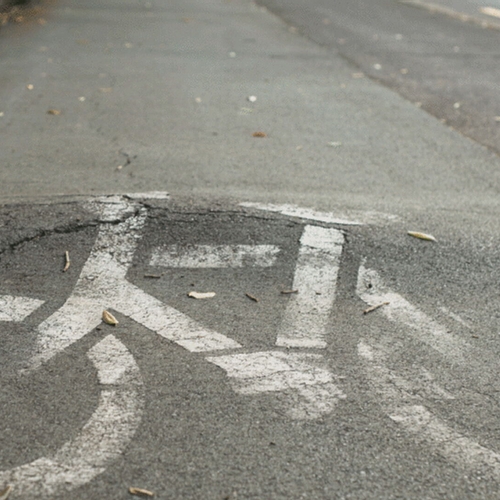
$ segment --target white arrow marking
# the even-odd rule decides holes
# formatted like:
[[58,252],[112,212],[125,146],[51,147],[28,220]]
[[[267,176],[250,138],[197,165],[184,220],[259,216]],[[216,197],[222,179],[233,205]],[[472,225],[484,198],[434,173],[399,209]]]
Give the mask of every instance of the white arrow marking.
[[103,309],[113,309],[127,316],[169,340],[174,341],[191,352],[201,352],[242,347],[237,342],[216,332],[206,329],[187,316],[146,293],[126,280],[127,271],[131,264],[146,216],[146,211],[142,209],[138,215],[132,216],[123,222],[115,223],[122,215],[132,212],[131,203],[113,199],[111,203],[102,208],[103,202],[96,207],[102,212],[102,219],[115,222],[102,224],[90,255],[82,270],[73,292],[62,307],[38,326],[37,351],[30,361],[30,368],[35,368],[83,337],[101,323],[101,317]]
[[326,344],[325,337],[330,314],[335,298],[336,286],[344,237],[341,231],[314,226],[306,226],[303,233],[292,287],[299,293],[291,295],[284,316],[277,338],[277,345],[287,347],[325,348]]
[[446,458],[460,465],[464,465],[493,475],[496,480],[500,479],[500,455],[452,429],[440,419],[436,417],[421,404],[421,398],[412,391],[404,390],[403,385],[410,385],[398,383],[398,378],[385,366],[383,354],[362,341],[358,346],[358,353],[365,361],[365,367],[370,383],[377,392],[383,396],[382,400],[391,419],[419,439],[434,447],[436,451]]
[[449,333],[445,328],[410,303],[400,295],[386,288],[378,272],[374,270],[367,269],[361,264],[358,275],[357,294],[363,301],[372,306],[387,302],[388,304],[378,310],[391,321],[402,324],[410,328],[417,338],[445,356],[455,362],[463,362],[463,349],[467,346],[465,342]]
[[0,321],[22,322],[22,321],[42,305],[44,301],[26,297],[18,297],[7,295],[2,295],[0,298]]
[[76,437],[68,441],[52,456],[38,459],[32,462],[7,471],[0,472],[0,484],[11,484],[13,488],[10,498],[52,498],[85,484],[103,472],[108,465],[120,455],[140,424],[144,402],[142,381],[138,366],[127,348],[113,336],[109,335],[91,349],[87,354],[97,370],[100,383],[105,387],[101,392],[97,409]]
[[157,266],[177,268],[240,268],[245,266],[254,267],[269,267],[273,265],[280,250],[276,245],[222,245],[218,246],[202,245],[196,245],[185,247],[178,245],[169,245],[169,246],[158,248],[153,251],[150,263],[151,266]]

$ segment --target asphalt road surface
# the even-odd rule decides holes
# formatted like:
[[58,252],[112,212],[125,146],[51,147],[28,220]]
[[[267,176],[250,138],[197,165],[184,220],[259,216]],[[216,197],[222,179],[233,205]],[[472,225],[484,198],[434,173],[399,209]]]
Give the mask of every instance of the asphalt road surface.
[[500,161],[496,151],[498,103],[496,69],[500,31],[482,26],[475,2],[435,2],[475,18],[464,23],[454,16],[399,2],[264,0],[258,5],[246,0],[61,2],[32,10],[25,20],[0,28],[0,499],[73,499],[130,498],[129,487],[145,489],[160,499],[490,499],[500,495],[499,386]]

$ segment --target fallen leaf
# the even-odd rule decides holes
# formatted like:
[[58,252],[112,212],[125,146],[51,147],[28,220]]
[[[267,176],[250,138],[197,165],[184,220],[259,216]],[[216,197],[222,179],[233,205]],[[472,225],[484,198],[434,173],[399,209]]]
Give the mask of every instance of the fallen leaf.
[[244,294],[250,299],[255,302],[259,302],[259,299],[251,294],[249,293]]
[[135,495],[145,496],[152,497],[154,496],[154,493],[148,490],[140,488],[131,487],[130,486],[128,490],[130,494]]
[[32,90],[34,89],[34,85],[30,84],[26,85],[26,87],[28,90]]
[[370,307],[364,310],[363,313],[365,315],[378,309],[382,307],[382,306],[389,305],[389,302],[384,302]]
[[293,294],[298,293],[298,290],[296,289],[292,290],[283,290],[282,289],[281,294],[285,294],[285,295],[289,294]]
[[195,299],[205,299],[212,298],[217,294],[214,292],[208,292],[204,293],[193,291],[192,291],[188,293],[188,296]]
[[12,486],[9,485],[1,491],[0,492],[0,500],[7,500],[12,490]]
[[49,109],[47,112],[47,114],[53,115],[57,116],[61,114],[61,111],[56,109]]
[[259,138],[263,138],[267,137],[267,135],[266,133],[261,131],[258,131],[253,133],[253,137]]
[[67,252],[66,250],[65,255],[65,265],[63,271],[64,272],[66,272],[69,268],[71,263],[68,250]]
[[105,310],[104,310],[102,314],[102,318],[104,322],[110,325],[114,326],[118,325],[119,322],[118,321],[112,314]]
[[407,234],[413,237],[424,240],[428,241],[432,241],[436,242],[437,240],[432,235],[424,233],[412,231],[408,231],[408,233]]

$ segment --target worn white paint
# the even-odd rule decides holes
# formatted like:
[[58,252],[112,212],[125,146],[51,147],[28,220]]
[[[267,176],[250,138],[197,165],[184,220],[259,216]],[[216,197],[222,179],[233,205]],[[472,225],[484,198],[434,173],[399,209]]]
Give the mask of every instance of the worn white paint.
[[422,386],[422,380],[417,381],[418,386],[412,381],[402,379],[386,367],[384,353],[362,341],[358,344],[358,353],[364,361],[364,366],[370,386],[380,396],[380,401],[391,420],[398,424],[407,432],[413,435],[417,441],[423,442],[445,458],[461,466],[465,466],[477,470],[481,470],[481,474],[487,474],[493,476],[496,480],[500,480],[500,455],[453,429],[442,420],[431,413],[424,405],[424,400],[420,394],[429,397],[434,392],[437,397],[441,399],[449,393],[432,382],[432,375],[425,378],[432,383]]
[[277,256],[280,251],[279,247],[272,245],[197,245],[193,245],[186,247],[179,245],[171,245],[153,249],[150,265],[155,266],[178,268],[231,268],[254,267],[269,267],[275,264]]
[[318,354],[313,354],[277,351],[265,351],[253,353],[242,353],[220,356],[209,356],[207,360],[225,370],[236,393],[247,395],[271,392],[279,392],[283,394],[281,400],[286,407],[286,411],[292,418],[303,419],[314,419],[331,412],[337,401],[346,397],[334,383],[331,372],[319,366],[323,361],[323,357]]
[[[62,307],[39,325],[36,350],[30,362],[30,368],[35,368],[83,337],[100,324],[103,310],[114,310],[136,321],[167,339],[172,341],[193,352],[208,351],[241,347],[238,343],[216,332],[204,328],[184,314],[169,306],[127,281],[126,276],[134,255],[146,217],[146,211],[129,202],[124,202],[122,197],[107,204],[107,197],[104,202],[96,203],[96,209],[106,221],[112,222],[102,224],[90,255],[82,270],[73,292]],[[131,213],[138,213],[120,222],[116,221]]]
[[404,325],[415,338],[425,343],[452,361],[457,362],[463,362],[463,353],[467,345],[463,340],[448,332],[445,327],[438,323],[409,302],[404,298],[386,287],[377,271],[368,269],[361,265],[358,273],[357,294],[366,303],[371,306],[386,302],[389,303],[378,310],[389,320],[398,324]]
[[292,205],[277,205],[249,202],[240,203],[241,206],[251,208],[278,213],[294,217],[321,222],[334,224],[356,226],[364,224],[362,222],[350,220],[347,218],[335,216],[334,214],[326,212],[320,212],[312,209],[302,208]]
[[393,222],[400,218],[392,214],[388,214],[374,211],[349,211],[348,213],[328,212],[323,212],[308,208],[304,208],[287,204],[279,205],[250,202],[245,202],[240,204],[240,206],[271,212],[278,213],[307,220],[340,225],[356,226],[366,224]]
[[45,301],[31,298],[7,295],[0,295],[0,321],[20,322],[30,315],[44,303]]
[[160,191],[149,191],[151,192],[135,193],[127,193],[125,196],[130,199],[142,200],[146,199],[169,199],[169,194],[168,192]]
[[26,498],[49,499],[68,492],[88,482],[104,471],[106,467],[120,456],[139,426],[144,405],[143,384],[139,369],[132,356],[123,344],[110,334],[91,349],[87,355],[95,365],[102,388],[97,408],[80,432],[51,456],[40,458],[32,462],[7,471],[0,472],[0,484],[11,484],[13,488],[10,498]]
[[297,293],[289,296],[287,305],[277,338],[277,345],[286,347],[326,348],[326,334],[332,308],[335,298],[336,286],[344,237],[340,230],[309,225],[304,228],[301,240],[292,287]]

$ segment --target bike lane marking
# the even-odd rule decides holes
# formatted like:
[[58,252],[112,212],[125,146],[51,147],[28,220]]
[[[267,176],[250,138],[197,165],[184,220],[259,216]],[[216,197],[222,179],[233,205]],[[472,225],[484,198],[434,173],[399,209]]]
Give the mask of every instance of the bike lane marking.
[[329,318],[335,299],[337,281],[341,255],[344,242],[344,234],[339,230],[306,225],[300,241],[300,246],[292,288],[299,291],[290,297],[278,335],[276,345],[284,347],[327,348],[326,337]]
[[[381,402],[391,420],[402,427],[416,438],[430,446],[446,459],[461,466],[465,466],[479,471],[483,474],[491,474],[495,480],[500,479],[500,455],[453,429],[427,409],[421,396],[415,395],[411,383],[397,376],[387,368],[383,351],[374,348],[362,339],[358,345],[358,354],[364,362],[364,366],[371,386],[381,397]],[[438,398],[442,398],[444,390],[434,386]]]
[[6,295],[0,295],[0,321],[21,322],[42,305],[45,301],[26,297]]
[[109,464],[120,456],[135,433],[140,423],[144,406],[143,381],[138,367],[132,355],[124,345],[112,335],[108,335],[88,351],[87,355],[96,368],[99,382],[102,387],[97,408],[78,434],[67,442],[52,455],[38,459],[7,471],[0,471],[0,483],[14,485],[10,498],[50,498],[57,494],[64,493],[87,483],[103,472]]
[[384,307],[380,308],[381,313],[390,321],[402,324],[410,329],[417,339],[425,343],[453,362],[464,362],[464,349],[468,347],[466,342],[448,332],[446,328],[421,311],[400,295],[387,288],[379,274],[376,270],[366,268],[362,263],[358,271],[357,294],[364,302],[371,306],[385,303]]
[[36,352],[29,362],[29,369],[34,369],[88,334],[101,323],[103,309],[113,309],[136,321],[167,339],[177,343],[191,352],[200,352],[239,348],[240,344],[219,333],[206,329],[184,314],[169,306],[127,281],[126,276],[142,233],[147,214],[145,209],[137,207],[139,213],[118,224],[114,221],[124,215],[130,214],[133,203],[110,203],[102,213],[102,219],[113,222],[103,222],[90,255],[82,270],[72,293],[61,308],[39,325]]

